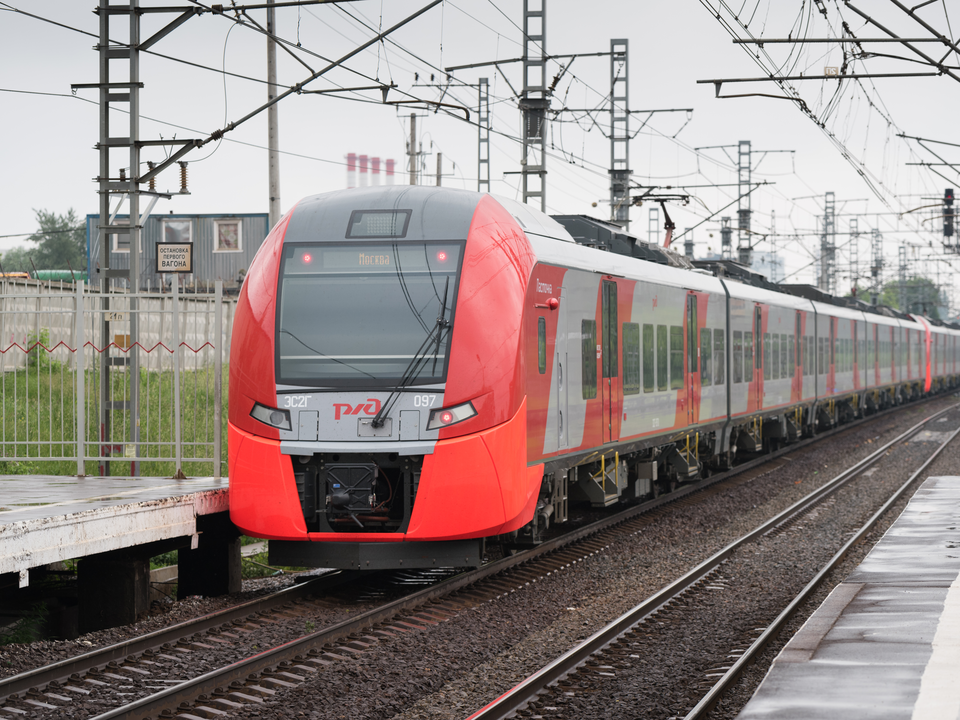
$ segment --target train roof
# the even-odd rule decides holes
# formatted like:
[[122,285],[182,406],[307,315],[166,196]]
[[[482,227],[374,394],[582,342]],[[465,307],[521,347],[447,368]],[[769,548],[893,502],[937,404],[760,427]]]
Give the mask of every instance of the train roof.
[[326,228],[342,228],[345,236],[353,212],[365,210],[410,210],[410,216],[404,237],[408,240],[449,240],[457,237],[466,238],[478,203],[483,196],[477,192],[430,186],[376,186],[335,191],[307,197],[301,200],[292,211],[284,242],[311,242],[330,233]]

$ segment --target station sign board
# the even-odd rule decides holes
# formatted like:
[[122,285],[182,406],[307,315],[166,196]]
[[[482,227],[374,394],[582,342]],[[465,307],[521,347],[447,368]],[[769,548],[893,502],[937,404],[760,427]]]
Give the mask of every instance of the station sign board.
[[193,273],[193,246],[193,242],[158,242],[156,246],[157,250],[157,262],[156,273]]

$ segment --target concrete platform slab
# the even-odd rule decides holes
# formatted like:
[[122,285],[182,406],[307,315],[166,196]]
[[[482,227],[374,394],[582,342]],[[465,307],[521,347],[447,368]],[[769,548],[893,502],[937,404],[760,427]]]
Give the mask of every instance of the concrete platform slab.
[[197,516],[227,511],[228,479],[198,478],[175,480],[164,478],[29,476],[0,476],[0,573],[19,573],[21,587],[29,583],[29,568],[56,562],[184,536],[197,537]]
[[755,695],[738,715],[738,720],[825,718],[885,720],[960,720],[960,476],[928,478],[901,515],[857,569],[838,586],[777,657]]

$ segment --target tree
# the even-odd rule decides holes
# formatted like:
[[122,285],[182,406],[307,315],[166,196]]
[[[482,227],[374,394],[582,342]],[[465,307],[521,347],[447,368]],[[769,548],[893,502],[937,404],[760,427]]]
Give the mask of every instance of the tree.
[[33,268],[30,262],[30,249],[20,246],[9,249],[0,256],[0,265],[2,265],[4,272],[28,272],[32,274]]
[[946,304],[943,300],[938,286],[930,279],[920,276],[915,276],[906,280],[903,287],[904,306],[901,307],[901,292],[899,280],[886,283],[883,287],[880,300],[882,304],[907,312],[919,314],[938,320],[940,320],[939,307]]
[[37,222],[40,229],[26,240],[37,245],[36,251],[29,253],[38,269],[72,269],[76,271],[86,270],[86,229],[84,223],[79,220],[71,207],[65,215],[61,215],[43,210],[35,210]]

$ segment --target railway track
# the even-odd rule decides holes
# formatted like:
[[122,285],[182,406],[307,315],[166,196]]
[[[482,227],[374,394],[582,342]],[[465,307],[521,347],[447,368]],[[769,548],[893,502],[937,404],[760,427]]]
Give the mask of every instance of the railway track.
[[[765,466],[782,464],[800,445],[793,445],[779,455],[760,458],[723,475],[718,475],[559,538],[536,548],[453,578],[350,619],[262,650],[256,641],[271,624],[278,624],[268,614],[320,590],[319,583],[291,589],[280,594],[145,637],[0,682],[0,696],[7,697],[0,714],[12,717],[25,710],[35,717],[54,716],[79,699],[91,712],[76,717],[154,717],[162,715],[209,717],[236,710],[246,704],[257,704],[308,679],[318,669],[360,654],[383,641],[433,625],[577,564],[654,521],[658,512],[668,503],[695,502],[690,496],[696,491],[719,492],[725,486],[745,482]],[[224,667],[186,677],[208,650],[223,644],[254,648],[250,655]],[[324,579],[326,584],[348,581],[347,575]],[[98,713],[102,707],[120,702],[124,706]]]
[[[490,720],[507,717],[582,717],[581,708],[571,715],[566,701],[577,696],[602,697],[604,685],[630,672],[631,665],[640,661],[641,638],[651,633],[651,625],[684,617],[686,607],[709,601],[712,593],[739,589],[725,576],[724,567],[736,554],[759,539],[785,532],[813,514],[839,490],[886,458],[894,447],[918,435],[930,424],[958,406],[954,406],[930,416],[779,514],[727,546],[581,643],[539,670],[488,705],[470,716],[470,720]],[[752,641],[741,648],[731,648],[726,662],[707,670],[699,684],[703,691],[694,708],[682,716],[686,720],[699,720],[706,717],[738,679],[743,671],[770,644],[803,604],[824,582],[831,572],[910,488],[920,476],[960,432],[959,427],[950,434],[859,528],[847,534],[849,538],[770,623],[752,629]],[[593,708],[593,717],[609,717],[602,706]]]

